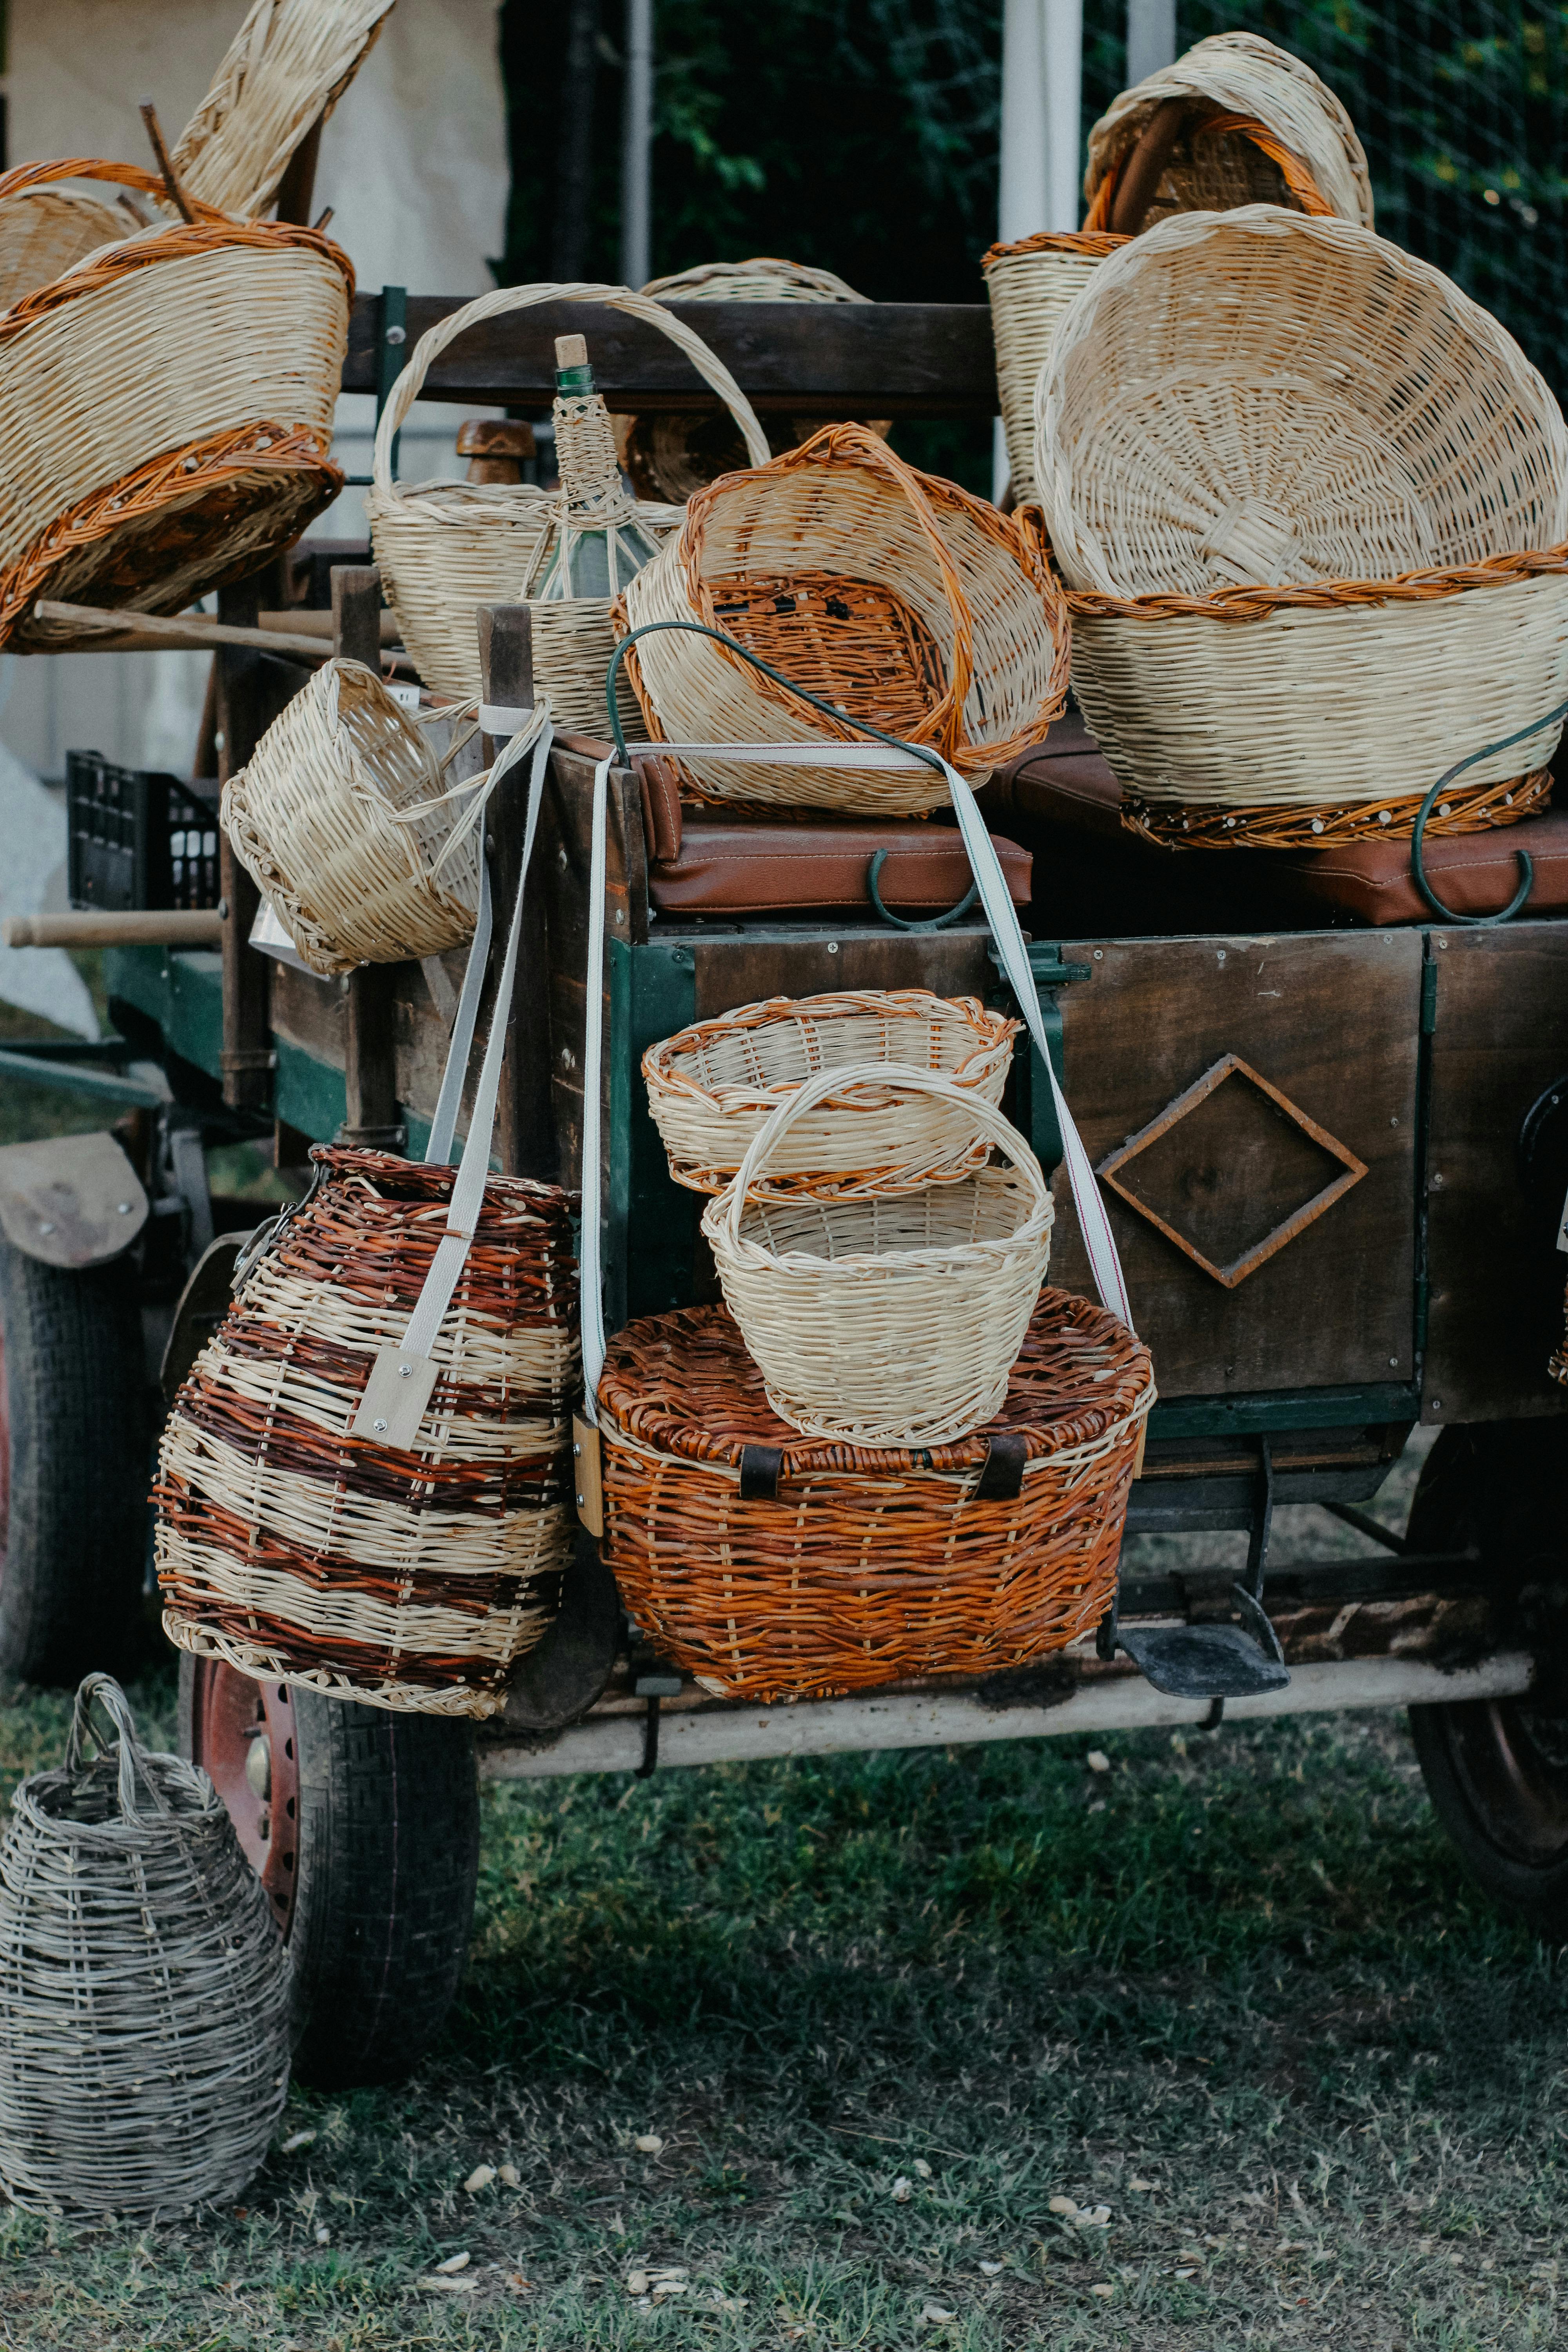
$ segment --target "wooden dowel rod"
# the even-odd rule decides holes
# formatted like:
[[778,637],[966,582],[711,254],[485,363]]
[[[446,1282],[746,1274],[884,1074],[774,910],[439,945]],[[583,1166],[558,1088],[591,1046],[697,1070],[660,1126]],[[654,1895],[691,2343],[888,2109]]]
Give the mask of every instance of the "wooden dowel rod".
[[[327,625],[318,634],[313,626],[300,627],[289,614],[267,614],[257,627],[233,625],[194,615],[169,618],[124,610],[88,607],[50,600],[37,600],[33,608],[35,619],[69,625],[89,642],[72,650],[211,649],[222,646],[236,646],[321,661],[331,655],[331,615],[298,616],[313,622],[318,617]],[[396,659],[383,653],[383,667],[393,667]]]
[[4,943],[8,947],[46,947],[89,948],[149,945],[188,948],[221,946],[225,922],[216,910],[164,910],[138,911],[85,910],[13,917],[3,922]]

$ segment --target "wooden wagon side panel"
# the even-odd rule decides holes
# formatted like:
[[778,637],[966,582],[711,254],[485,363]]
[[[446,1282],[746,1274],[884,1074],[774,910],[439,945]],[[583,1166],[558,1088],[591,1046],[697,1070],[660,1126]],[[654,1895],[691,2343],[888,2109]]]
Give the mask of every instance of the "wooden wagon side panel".
[[[1073,942],[1061,951],[1091,975],[1061,990],[1067,1093],[1092,1162],[1101,1171],[1139,1333],[1151,1347],[1163,1398],[1409,1383],[1413,1379],[1421,937],[1409,931]],[[1089,1273],[1062,1175],[1051,1279],[1087,1290]]]
[[1563,1289],[1568,1260],[1554,1248],[1555,1214],[1563,1200],[1533,1198],[1521,1181],[1519,1138],[1527,1113],[1553,1081],[1568,1074],[1568,925],[1540,920],[1480,930],[1435,930],[1428,935],[1431,1112],[1426,1180],[1430,1300],[1422,1419],[1437,1423],[1546,1415],[1568,1411],[1568,1391],[1547,1378],[1546,1360],[1563,1335]]

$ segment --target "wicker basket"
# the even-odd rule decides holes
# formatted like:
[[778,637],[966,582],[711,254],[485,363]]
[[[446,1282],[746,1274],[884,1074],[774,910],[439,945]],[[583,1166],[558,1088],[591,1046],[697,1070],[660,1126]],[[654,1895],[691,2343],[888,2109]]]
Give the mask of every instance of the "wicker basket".
[[7,310],[25,295],[50,282],[93,252],[139,232],[151,215],[134,211],[123,200],[107,201],[84,191],[45,186],[26,189],[0,203],[0,311]]
[[[1437,271],[1353,225],[1259,207],[1170,219],[1104,262],[1056,334],[1037,393],[1037,464],[1054,550],[1072,593],[1075,692],[1140,822],[1155,811],[1163,836],[1309,845],[1350,812],[1363,831],[1408,833],[1424,793],[1459,759],[1536,721],[1568,695],[1568,434],[1552,394],[1504,331]],[[1552,729],[1526,754],[1506,751],[1476,767],[1435,828],[1521,816],[1541,803],[1531,778],[1556,741]]]
[[[1314,189],[1330,213],[1371,229],[1373,204],[1366,158],[1347,111],[1332,91],[1297,58],[1254,34],[1231,32],[1204,39],[1173,62],[1121,95],[1089,133],[1084,189],[1090,227],[1133,226],[1113,221],[1115,190],[1132,154],[1161,114],[1170,142],[1162,176],[1139,225],[1151,225],[1174,212],[1226,210],[1256,202],[1300,205],[1304,188]],[[1216,131],[1215,116],[1237,118]]]
[[[0,318],[0,442],[7,452],[0,499],[0,643],[37,649],[67,634],[31,618],[38,598],[175,613],[222,581],[248,572],[290,541],[342,486],[328,457],[353,282],[348,257],[315,230],[276,224],[237,224],[204,206],[195,221],[154,227],[115,244],[23,299]],[[23,166],[0,177],[0,206],[24,190],[67,178],[101,179],[154,194],[163,184],[132,166],[76,160]]]
[[[107,1675],[92,1675],[79,1688],[63,1767],[31,1776],[16,1791],[0,1860],[0,2179],[14,2203],[37,2212],[170,2218],[204,2200],[235,2198],[262,2164],[289,2084],[288,1967],[262,1888],[243,1855],[228,1814],[204,1770],[142,1747],[122,1693]],[[91,1719],[95,1699],[116,1727],[118,1741],[105,1741]]]
[[[659,621],[694,620],[719,630],[874,730],[938,750],[963,777],[978,779],[1041,737],[1065,704],[1068,639],[1064,609],[1034,516],[1007,517],[954,485],[914,471],[864,426],[832,426],[768,466],[724,478],[689,500],[685,529],[632,583],[622,601],[627,629]],[[653,740],[701,744],[858,741],[857,729],[825,717],[716,643],[672,632],[644,639],[626,660]],[[823,806],[863,814],[916,815],[947,803],[948,788],[935,771],[851,773],[834,762],[788,767],[710,751],[682,753],[681,774],[702,798]]]
[[174,148],[172,165],[185,193],[236,217],[256,218],[270,208],[293,153],[314,124],[328,118],[378,37],[395,0],[254,0],[205,96]]
[[[226,783],[221,821],[237,855],[273,906],[308,966],[326,977],[367,962],[394,962],[435,954],[460,944],[473,933],[479,901],[482,779],[448,792],[426,731],[405,714],[374,672],[357,663],[334,659],[322,667],[267,730],[247,766]],[[471,730],[454,739],[447,764],[468,740]]]
[[[479,604],[524,602],[539,583],[549,552],[557,501],[530,486],[430,483],[407,489],[393,482],[393,443],[434,362],[466,329],[545,301],[601,302],[656,326],[674,341],[730,410],[755,462],[767,456],[767,441],[740,387],[693,331],[656,303],[620,287],[572,283],[498,289],[447,317],[422,337],[394,389],[378,425],[368,509],[375,554],[406,647],[427,687],[462,700],[480,693],[475,610]],[[605,678],[614,645],[608,600],[579,598],[533,606],[533,667],[537,689],[549,698],[557,728],[602,734],[605,730]],[[668,531],[681,520],[677,509],[639,508],[637,520],[655,531]]]
[[[717,414],[688,411],[617,418],[616,428],[621,457],[638,497],[679,503],[721,475],[747,463],[744,447],[731,421]],[[737,263],[710,263],[647,283],[641,292],[663,303],[746,302],[865,303],[867,299],[833,273],[781,259],[761,257]],[[823,420],[779,418],[765,425],[771,452],[775,456],[808,438]],[[885,438],[890,427],[885,419],[869,427]]]
[[991,316],[1001,405],[1013,492],[1017,504],[1037,499],[1034,466],[1034,393],[1056,323],[1089,281],[1099,263],[1127,241],[1123,236],[1089,230],[1070,233],[1042,232],[1018,242],[994,245],[982,263]]
[[[977,1090],[911,1065],[866,1063],[819,1071],[784,1097],[752,1141],[734,1178],[701,1217],[727,1303],[763,1372],[772,1409],[803,1433],[874,1447],[942,1444],[973,1430],[998,1412],[1047,1268],[1054,1212],[1048,1185],[1026,1141]],[[1008,1168],[987,1164],[963,1178],[888,1197],[756,1199],[755,1187],[787,1133],[836,1091],[863,1085],[936,1098],[1008,1156]]]
[[156,1553],[167,1633],[181,1647],[264,1675],[395,1708],[484,1717],[502,1706],[507,1673],[549,1622],[572,1542],[567,1417],[579,1381],[571,1199],[558,1189],[497,1176],[487,1181],[474,1241],[432,1352],[440,1372],[409,1451],[351,1434],[377,1351],[401,1343],[446,1228],[454,1171],[367,1150],[312,1147],[321,1182],[246,1275],[228,1316],[184,1384],[164,1428],[156,1490]]
[[[766,1700],[827,1696],[921,1674],[989,1675],[1047,1655],[1093,1628],[1112,1599],[1130,1480],[1154,1390],[1148,1351],[1113,1317],[1080,1299],[1050,1289],[1041,1293],[1003,1402],[989,1427],[952,1444],[916,1450],[870,1450],[801,1438],[773,1416],[732,1319],[721,1307],[697,1307],[630,1324],[613,1342],[598,1390],[607,1558],[629,1612],[662,1653],[715,1694]],[[976,1492],[982,1476],[1013,1450],[1016,1492],[988,1500]],[[776,1472],[776,1499],[759,1491],[758,1472]]]
[[[923,990],[860,990],[796,999],[775,997],[695,1024],[648,1048],[641,1063],[650,1106],[677,1182],[701,1192],[720,1193],[733,1177],[752,1142],[781,1101],[816,1070],[879,1061],[914,1065],[942,1073],[996,1108],[1005,1087],[1018,1022],[988,1011],[975,999],[945,1000]],[[799,1195],[841,1198],[910,1191],[973,1173],[990,1156],[991,1139],[946,1100],[882,1087],[824,1100],[774,1148],[769,1170],[752,1185],[752,1199],[784,1200]]]

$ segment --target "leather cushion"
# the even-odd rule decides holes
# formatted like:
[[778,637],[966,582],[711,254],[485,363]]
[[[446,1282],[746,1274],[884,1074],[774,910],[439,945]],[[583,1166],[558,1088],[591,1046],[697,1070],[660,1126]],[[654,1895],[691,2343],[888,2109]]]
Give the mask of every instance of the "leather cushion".
[[[910,919],[942,914],[963,898],[973,883],[968,860],[956,827],[940,821],[872,820],[781,811],[764,816],[731,814],[688,803],[682,807],[679,854],[649,862],[649,895],[660,913],[751,914],[865,911],[869,906],[865,881],[871,860],[881,848],[889,852],[878,882],[885,905]],[[1031,894],[1031,858],[1015,841],[992,835],[1014,903],[1026,906]]]

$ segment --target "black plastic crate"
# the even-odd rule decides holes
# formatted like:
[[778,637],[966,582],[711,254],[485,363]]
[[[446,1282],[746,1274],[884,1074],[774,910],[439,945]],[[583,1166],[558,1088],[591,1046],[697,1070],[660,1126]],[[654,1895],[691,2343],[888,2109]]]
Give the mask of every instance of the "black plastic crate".
[[72,908],[123,911],[169,908],[213,909],[220,903],[219,839],[216,805],[171,774],[124,769],[90,751],[68,751],[66,761],[68,827],[68,885]]

